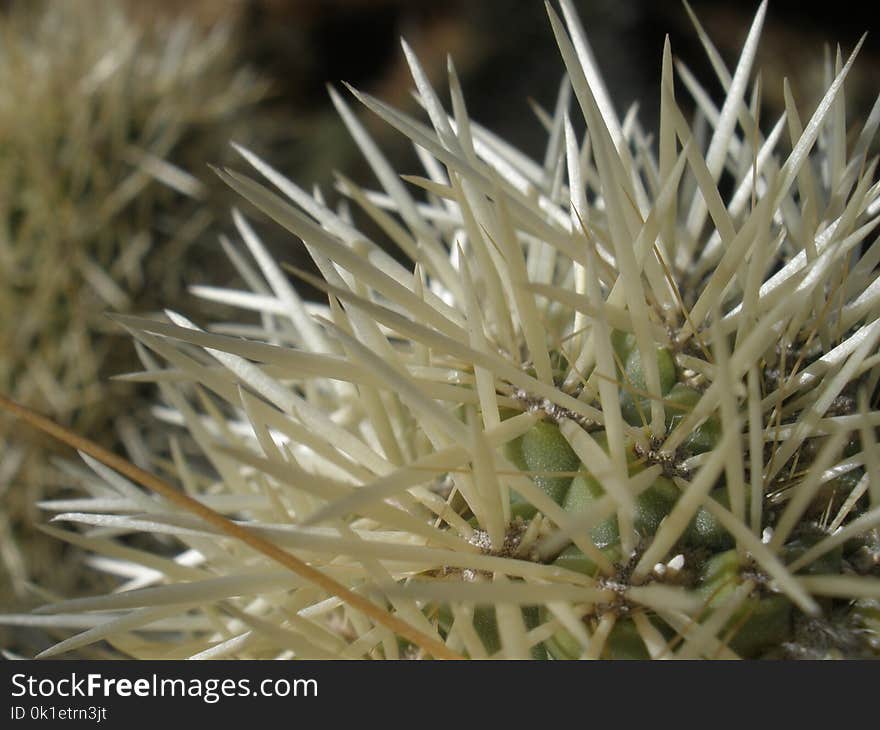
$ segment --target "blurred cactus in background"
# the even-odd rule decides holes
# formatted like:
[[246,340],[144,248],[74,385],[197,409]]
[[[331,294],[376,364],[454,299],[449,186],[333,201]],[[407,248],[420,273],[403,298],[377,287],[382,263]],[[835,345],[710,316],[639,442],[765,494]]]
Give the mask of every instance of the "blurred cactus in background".
[[[230,25],[204,27],[180,18],[131,19],[126,4],[107,0],[13,2],[0,13],[0,391],[52,413],[59,421],[112,446],[137,403],[133,385],[107,382],[109,376],[131,367],[132,349],[118,338],[103,312],[142,310],[180,299],[183,281],[200,269],[188,250],[210,227],[214,218],[202,180],[214,181],[206,164],[224,158],[230,137],[247,138],[244,111],[253,124],[253,105],[265,95],[267,85],[242,66]],[[39,457],[27,435],[11,437],[8,421],[0,427],[0,595],[21,594],[26,573],[44,585],[67,586],[79,575],[57,570],[58,553],[32,532],[25,511],[57,476],[50,476],[43,440]]]

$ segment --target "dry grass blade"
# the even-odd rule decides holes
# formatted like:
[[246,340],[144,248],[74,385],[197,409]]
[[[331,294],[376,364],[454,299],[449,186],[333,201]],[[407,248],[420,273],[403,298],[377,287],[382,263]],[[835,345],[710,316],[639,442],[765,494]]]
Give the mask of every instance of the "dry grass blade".
[[363,613],[382,626],[407,639],[438,659],[462,659],[462,656],[452,651],[441,642],[414,629],[405,622],[384,610],[369,600],[354,592],[270,541],[231,521],[219,513],[185,494],[158,477],[136,466],[98,445],[55,423],[50,419],[0,395],[0,407],[25,422],[73,448],[87,454],[186,511],[197,516],[213,527],[259,552]]

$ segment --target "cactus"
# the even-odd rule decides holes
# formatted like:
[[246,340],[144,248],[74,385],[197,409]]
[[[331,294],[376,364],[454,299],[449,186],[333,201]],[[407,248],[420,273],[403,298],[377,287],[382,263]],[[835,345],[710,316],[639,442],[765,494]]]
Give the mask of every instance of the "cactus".
[[[5,4],[0,19],[0,345],[0,390],[41,409],[50,409],[56,420],[105,443],[130,442],[124,423],[144,404],[133,384],[107,383],[108,376],[137,366],[137,360],[104,315],[108,307],[118,311],[138,311],[177,301],[183,296],[182,280],[196,271],[190,247],[216,220],[206,200],[207,186],[198,178],[226,147],[226,140],[257,114],[253,104],[265,94],[266,83],[241,66],[230,26],[204,30],[182,20],[138,24],[122,3],[103,0],[64,2],[30,0]],[[46,441],[23,438],[8,422],[0,425],[0,600],[3,610],[25,600],[28,579],[57,591],[70,591],[85,571],[57,570],[61,544],[40,534],[33,525],[42,518],[33,504],[64,478],[48,465]]]
[[[73,531],[54,533],[111,559],[131,590],[48,605],[58,628],[76,612],[112,611],[105,621],[50,648],[46,656],[106,640],[122,655],[142,657],[794,658],[876,654],[880,501],[880,459],[876,442],[880,289],[876,161],[866,161],[880,106],[849,135],[842,87],[857,52],[836,61],[830,84],[812,117],[803,121],[786,88],[786,114],[764,133],[757,122],[758,97],[747,88],[767,4],[760,5],[735,70],[728,70],[698,27],[727,94],[719,108],[687,77],[698,120],[689,126],[676,101],[670,46],[664,48],[658,155],[632,112],[618,119],[571,3],[561,0],[564,21],[548,11],[567,72],[554,113],[542,115],[550,136],[544,165],[533,162],[469,118],[453,64],[449,63],[450,115],[411,51],[403,45],[428,122],[412,118],[357,90],[354,97],[416,144],[428,177],[397,178],[341,94],[331,89],[332,100],[376,174],[382,190],[366,190],[340,175],[338,188],[358,213],[306,192],[246,149],[240,154],[268,184],[229,168],[217,172],[241,196],[301,240],[321,274],[290,270],[327,295],[327,304],[304,300],[239,211],[233,216],[245,248],[233,257],[250,291],[196,286],[198,296],[257,312],[260,320],[200,326],[176,311],[161,319],[117,318],[135,337],[144,370],[132,377],[157,384],[164,400],[159,416],[181,427],[162,466],[188,496],[134,473],[163,496],[151,498],[118,473],[89,459],[103,483],[84,499],[46,505],[64,523],[174,536],[184,548],[171,558]],[[356,222],[365,215],[386,238],[373,241]],[[576,108],[588,130],[580,137],[568,117]]]

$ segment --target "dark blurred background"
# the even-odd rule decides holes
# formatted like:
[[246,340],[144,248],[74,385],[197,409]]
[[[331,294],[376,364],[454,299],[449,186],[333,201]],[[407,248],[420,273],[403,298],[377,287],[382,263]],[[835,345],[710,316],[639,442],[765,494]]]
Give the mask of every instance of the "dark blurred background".
[[[206,6],[215,14],[222,5],[241,17],[246,57],[274,80],[279,108],[289,110],[291,122],[288,153],[313,180],[325,180],[336,154],[347,163],[343,146],[332,144],[330,151],[320,147],[323,136],[333,136],[337,126],[323,86],[344,80],[395,105],[413,108],[408,95],[412,85],[398,40],[404,35],[439,88],[444,89],[446,53],[451,54],[461,75],[471,116],[537,157],[542,154],[543,132],[526,103],[528,96],[551,108],[563,69],[542,0],[512,0],[427,2],[416,0],[217,0],[208,3],[166,2],[168,8]],[[664,34],[669,33],[674,54],[684,60],[711,91],[720,91],[682,4],[674,0],[575,0],[576,5],[609,88],[621,115],[632,101],[639,100],[644,126],[650,131],[659,105],[658,82]],[[804,116],[811,110],[821,90],[823,46],[840,43],[846,55],[875,19],[875,4],[861,2],[811,3],[777,0],[770,3],[756,67],[763,69],[766,111],[776,113],[782,110],[782,77],[788,76]],[[732,69],[758,3],[695,0],[690,4]],[[853,112],[864,112],[873,101],[880,37],[869,36],[847,90]],[[381,124],[372,125],[382,135]]]
[[[180,197],[157,194],[155,206],[143,210],[149,235],[159,242],[173,238],[173,231],[198,219],[194,234],[170,253],[157,244],[158,259],[145,259],[143,280],[135,288],[124,279],[117,282],[130,295],[126,308],[140,313],[171,305],[205,323],[208,310],[186,293],[184,283],[236,284],[233,272],[218,253],[216,234],[231,229],[227,208],[235,198],[219,186],[207,163],[225,163],[246,169],[225,144],[229,136],[247,144],[307,190],[316,183],[332,198],[333,170],[373,187],[372,176],[329,102],[325,86],[345,81],[411,113],[418,113],[409,93],[413,86],[398,40],[405,36],[445,100],[446,54],[454,58],[472,117],[540,161],[546,136],[527,100],[552,110],[563,68],[541,0],[444,1],[357,0],[115,0],[132,25],[160,34],[181,20],[205,35],[219,22],[231,27],[224,74],[244,68],[261,91],[224,117],[224,126],[196,125],[162,156],[205,185],[198,209]],[[717,100],[721,92],[683,6],[677,1],[621,0],[575,0],[576,4],[619,114],[638,99],[642,124],[650,132],[655,128],[659,102],[660,62],[665,33],[670,35],[674,55],[684,61]],[[36,437],[28,448],[28,459],[40,467],[9,469],[0,487],[0,612],[23,611],[42,600],[27,584],[27,580],[65,596],[100,589],[79,567],[79,554],[39,535],[33,526],[46,519],[32,503],[66,481],[45,467],[52,452],[71,455]],[[839,42],[847,55],[864,31],[874,31],[874,2],[834,2],[819,6],[791,0],[775,0],[770,4],[756,67],[763,70],[763,121],[777,118],[782,109],[782,77],[789,77],[803,119],[809,116],[822,92],[824,50]],[[126,454],[119,436],[120,417],[144,424],[152,390],[107,383],[109,376],[138,367],[128,337],[105,324],[86,324],[91,342],[113,354],[96,365],[102,396],[91,399],[101,416],[53,413],[51,403],[34,396],[28,404],[80,429],[83,434]],[[758,3],[694,0],[691,4],[732,71]],[[849,119],[865,118],[879,88],[880,33],[869,37],[846,86]],[[401,173],[421,172],[413,152],[397,133],[366,112],[361,118]],[[26,5],[33,20],[86,0],[0,1],[0,24],[13,23]],[[281,260],[293,260],[300,248],[277,228],[255,216],[255,226]],[[31,654],[48,643],[41,633],[14,629],[0,636],[0,645]],[[4,439],[28,438],[0,414],[0,483],[3,479]],[[0,319],[0,341],[17,326],[12,304]],[[39,354],[12,351],[9,345],[0,359],[20,358],[25,366]],[[0,109],[0,142],[13,119]],[[16,394],[17,382],[2,385]],[[679,102],[687,107],[687,94],[679,93]],[[98,3],[83,12],[102,12]]]
[[[354,176],[361,162],[342,138],[344,132],[328,100],[324,84],[346,81],[392,104],[414,110],[409,94],[412,84],[398,40],[405,36],[440,91],[444,88],[446,55],[451,54],[462,79],[471,116],[535,156],[542,155],[543,131],[525,101],[530,97],[546,107],[552,106],[563,69],[542,0],[432,1],[424,0],[152,0],[148,3],[128,0],[142,19],[183,13],[209,25],[221,19],[237,23],[244,59],[271,79],[274,91],[269,104],[284,120],[284,134],[275,141],[271,155],[302,183],[331,181],[331,169],[341,167]],[[574,0],[620,114],[636,99],[644,126],[651,131],[659,105],[658,81],[664,34],[669,33],[673,50],[714,93],[720,91],[682,3],[672,0]],[[770,1],[756,67],[763,70],[765,111],[777,114],[782,110],[782,77],[789,77],[803,117],[811,111],[821,91],[823,51],[840,43],[846,55],[864,32],[872,30],[877,8],[865,2],[804,3],[793,0]],[[693,0],[690,4],[732,70],[758,3],[715,0]],[[853,114],[866,112],[876,93],[874,78],[880,59],[880,36],[869,35],[846,90]],[[373,133],[393,146],[394,132],[369,119]]]

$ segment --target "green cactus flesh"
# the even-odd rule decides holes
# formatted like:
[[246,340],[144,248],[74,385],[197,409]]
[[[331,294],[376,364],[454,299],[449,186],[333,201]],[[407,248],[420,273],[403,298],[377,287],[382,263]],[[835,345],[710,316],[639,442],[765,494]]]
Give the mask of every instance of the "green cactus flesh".
[[[795,647],[799,609],[736,550],[734,538],[707,506],[699,505],[675,544],[687,567],[678,580],[704,602],[704,618],[712,617],[748,579],[755,585],[718,630],[720,653],[731,651],[744,658],[786,656],[781,647]],[[589,513],[607,493],[600,479],[582,462],[554,419],[541,419],[522,435],[506,443],[502,453],[572,518]],[[674,467],[668,475],[665,471],[635,497],[632,521],[638,551],[651,541],[682,495]],[[617,360],[624,365],[622,379],[630,388],[620,388],[621,413],[631,426],[645,428],[650,415],[650,398],[639,395],[647,386],[634,336],[614,331],[611,338]],[[675,429],[698,404],[704,393],[682,380],[670,349],[656,348],[667,430]],[[606,606],[615,614],[615,623],[604,639],[601,658],[646,659],[650,655],[632,617]],[[613,513],[586,529],[586,536],[618,573],[627,574],[633,559],[624,559],[617,516]],[[684,438],[675,459],[680,461],[713,451],[720,443],[723,423],[715,410]],[[584,645],[562,626],[532,650],[532,658],[575,659],[584,654]],[[602,567],[575,544],[571,543],[549,558],[553,566],[602,581]],[[801,569],[803,575],[839,574],[846,551],[864,549],[863,542],[851,541],[822,554]],[[473,624],[490,655],[502,649],[493,606],[482,605],[475,608]],[[796,531],[782,547],[781,557],[787,564],[796,561],[825,536],[823,529],[806,527]],[[823,483],[816,501],[851,492],[865,473],[857,467]],[[511,491],[511,518],[527,525],[541,514],[527,499]],[[875,626],[878,610],[864,600],[845,617],[848,624]],[[648,467],[634,441],[627,439],[624,450],[631,478]],[[522,610],[524,624],[530,628],[554,619],[545,607],[533,606]],[[727,511],[732,507],[723,472],[707,496]],[[609,455],[607,431],[594,429],[589,436]],[[582,619],[585,627],[595,630],[601,609]],[[659,625],[660,636],[672,641],[677,634],[667,625]],[[771,523],[775,513],[769,501],[763,513],[765,526]],[[846,456],[860,453],[857,438],[847,446]],[[501,412],[504,419],[515,416],[519,411],[507,408]],[[747,515],[751,505],[750,492],[746,491],[744,507]],[[451,622],[447,613],[443,624],[448,629]]]

